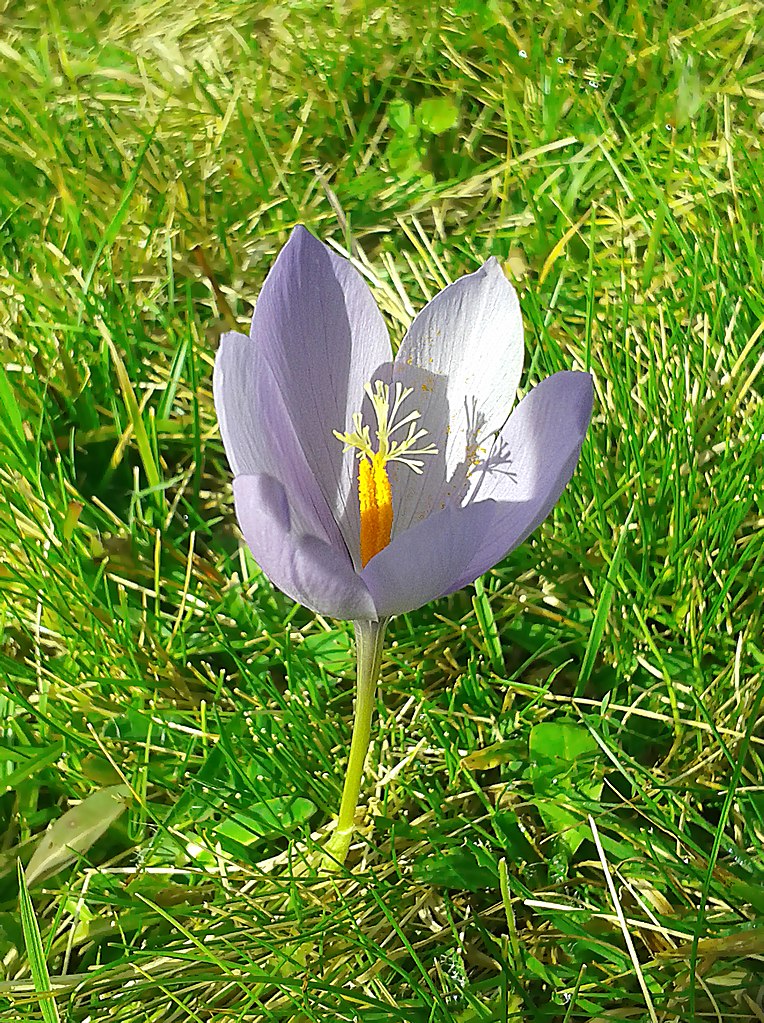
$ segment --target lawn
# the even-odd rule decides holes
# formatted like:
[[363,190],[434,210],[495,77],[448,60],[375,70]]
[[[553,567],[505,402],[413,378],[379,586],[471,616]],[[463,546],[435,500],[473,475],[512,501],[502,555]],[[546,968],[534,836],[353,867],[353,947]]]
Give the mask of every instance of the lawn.
[[[29,3],[6,0],[0,11],[0,712],[0,1021],[424,1023],[764,1021],[764,458],[764,153],[764,11],[758,2],[678,3],[453,0],[449,5],[149,0]],[[390,622],[356,837],[343,868],[329,871],[318,853],[339,804],[353,718],[353,625],[307,612],[270,585],[240,538],[212,397],[212,368],[221,331],[246,327],[268,267],[298,222],[355,262],[369,282],[396,344],[417,311],[447,283],[496,255],[521,297],[527,351],[521,393],[557,369],[589,370],[595,382],[595,411],[576,474],[554,511],[531,538],[472,586]]]

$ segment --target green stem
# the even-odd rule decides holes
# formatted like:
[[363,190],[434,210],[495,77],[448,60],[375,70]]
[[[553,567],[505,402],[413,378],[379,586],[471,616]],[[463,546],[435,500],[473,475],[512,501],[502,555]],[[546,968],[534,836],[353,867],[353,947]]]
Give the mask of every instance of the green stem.
[[353,732],[341,803],[336,827],[324,850],[337,861],[344,862],[351,843],[366,757],[369,745],[377,682],[379,678],[384,637],[387,620],[376,622],[359,620],[354,623],[356,639],[357,673],[357,684]]

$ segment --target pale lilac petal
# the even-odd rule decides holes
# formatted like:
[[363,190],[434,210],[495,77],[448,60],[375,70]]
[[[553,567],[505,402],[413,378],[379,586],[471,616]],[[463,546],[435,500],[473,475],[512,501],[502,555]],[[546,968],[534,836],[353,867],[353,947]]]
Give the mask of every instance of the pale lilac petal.
[[477,535],[490,529],[494,519],[494,502],[483,502],[464,509],[454,505],[449,506],[392,540],[391,544],[369,561],[360,574],[371,594],[380,617],[386,617],[414,610],[454,589],[454,579],[463,572],[465,561],[477,548]]
[[369,562],[362,574],[381,617],[410,611],[433,599],[461,588],[495,565],[530,534],[550,512],[573,473],[590,418],[592,406],[592,382],[587,373],[560,372],[542,381],[514,410],[487,462],[469,478],[471,491],[463,508],[451,504],[401,535]]
[[439,458],[425,458],[422,478],[413,477],[403,469],[396,469],[396,533],[427,517],[439,501],[458,500],[464,496],[466,474],[479,447],[504,424],[515,399],[522,369],[524,351],[522,318],[516,293],[496,260],[491,258],[475,273],[462,277],[438,294],[416,317],[402,343],[395,362],[395,378],[416,389],[410,400],[422,413],[421,424],[439,449]]
[[[480,576],[526,539],[551,512],[575,470],[592,413],[593,395],[592,379],[588,373],[563,371],[542,380],[519,404],[499,437],[492,454],[470,480],[472,488],[468,501],[481,503],[489,499],[495,501],[496,515],[494,528],[496,540],[492,534],[486,537],[460,578],[455,580],[452,590],[458,589]],[[510,540],[502,554],[497,552]]]
[[[513,411],[501,432],[468,476],[468,492],[464,504],[493,499],[503,502],[533,502],[544,492],[554,493],[557,480],[571,453],[577,458],[590,421],[593,399],[592,378],[587,372],[561,371],[541,380],[522,400]],[[567,482],[567,477],[556,492],[558,497]]]
[[247,336],[229,332],[222,337],[216,358],[213,379],[214,400],[222,439],[234,475],[266,475],[279,481],[289,495],[294,515],[296,510],[303,531],[321,536],[334,547],[345,551],[344,541],[324,494],[307,462],[304,452],[297,438],[290,415],[262,349]]
[[339,524],[354,559],[360,558],[358,507],[355,498],[356,464],[352,452],[343,453],[343,444],[334,437],[333,430],[344,432],[352,428],[352,414],[361,410],[364,384],[372,380],[378,367],[391,359],[391,348],[386,327],[365,281],[349,262],[336,255],[301,226],[296,228],[280,253],[263,286],[253,315],[251,337],[263,350],[294,427],[295,434],[329,506]]
[[379,617],[368,589],[355,570],[346,551],[328,543],[324,537],[313,535],[302,530],[282,483],[266,475],[241,475],[234,480],[234,495],[236,511],[241,530],[256,561],[268,578],[289,597],[318,613],[340,619],[375,620]]

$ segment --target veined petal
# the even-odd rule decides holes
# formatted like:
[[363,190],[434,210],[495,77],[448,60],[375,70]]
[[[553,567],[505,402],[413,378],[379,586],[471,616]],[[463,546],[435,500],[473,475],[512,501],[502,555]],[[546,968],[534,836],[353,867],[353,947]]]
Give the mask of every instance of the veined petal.
[[256,561],[268,578],[289,597],[318,613],[340,619],[359,620],[376,620],[378,616],[369,590],[356,572],[347,552],[327,543],[325,538],[302,531],[283,486],[277,479],[264,475],[241,475],[234,480],[235,506],[240,527]]
[[293,424],[296,438],[353,555],[360,566],[358,506],[353,494],[356,476],[353,452],[345,452],[333,433],[351,430],[353,414],[362,408],[364,384],[372,379],[378,367],[391,359],[391,348],[386,327],[365,281],[347,260],[340,258],[301,226],[295,228],[264,282],[253,316],[251,337],[264,353]]
[[452,504],[392,540],[391,544],[370,560],[362,574],[381,617],[402,613],[463,587],[500,561],[539,525],[552,509],[575,469],[591,414],[592,404],[592,382],[587,373],[561,372],[540,382],[514,410],[490,455],[469,478],[470,491],[462,508]]
[[223,335],[216,358],[213,379],[213,390],[217,416],[225,450],[234,475],[265,475],[279,481],[288,493],[293,511],[298,516],[302,530],[321,536],[328,544],[346,551],[344,540],[330,508],[297,438],[291,417],[262,348],[246,336],[234,332]]
[[396,534],[429,515],[437,501],[458,500],[464,496],[466,474],[482,444],[504,424],[514,401],[522,370],[524,352],[522,319],[516,292],[493,257],[478,270],[455,281],[430,301],[414,320],[396,356],[394,375],[409,386],[418,378],[421,423],[434,443],[442,447],[441,457],[425,463],[423,478],[413,479],[399,471],[396,482]]
[[471,489],[467,507],[489,499],[495,502],[496,514],[492,533],[485,537],[459,579],[455,580],[452,591],[471,582],[490,568],[526,539],[550,513],[574,473],[592,413],[593,387],[590,375],[582,372],[562,371],[542,380],[516,407],[488,457],[470,478]]
[[464,558],[475,551],[477,534],[487,532],[491,527],[494,515],[494,502],[488,501],[463,509],[452,504],[400,535],[368,562],[361,575],[371,594],[380,617],[388,617],[414,610],[454,589],[454,580],[463,574]]

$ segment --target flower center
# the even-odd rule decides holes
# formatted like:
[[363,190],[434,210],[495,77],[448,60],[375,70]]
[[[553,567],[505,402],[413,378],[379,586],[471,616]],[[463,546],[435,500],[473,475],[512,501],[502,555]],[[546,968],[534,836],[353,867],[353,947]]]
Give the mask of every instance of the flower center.
[[[362,413],[353,413],[353,430],[346,433],[334,432],[334,436],[345,444],[344,451],[356,449],[359,459],[358,488],[360,511],[360,552],[362,566],[389,544],[393,520],[392,491],[386,467],[388,463],[397,461],[406,465],[416,473],[421,475],[423,463],[420,456],[436,454],[438,450],[431,444],[417,448],[418,443],[428,432],[417,425],[421,413],[415,410],[398,419],[402,404],[414,389],[395,383],[392,401],[390,385],[376,381],[373,387],[369,382],[363,387],[372,405],[377,423],[375,434],[376,450],[373,446],[368,425],[363,425]],[[404,435],[393,440],[393,434],[408,426]]]

